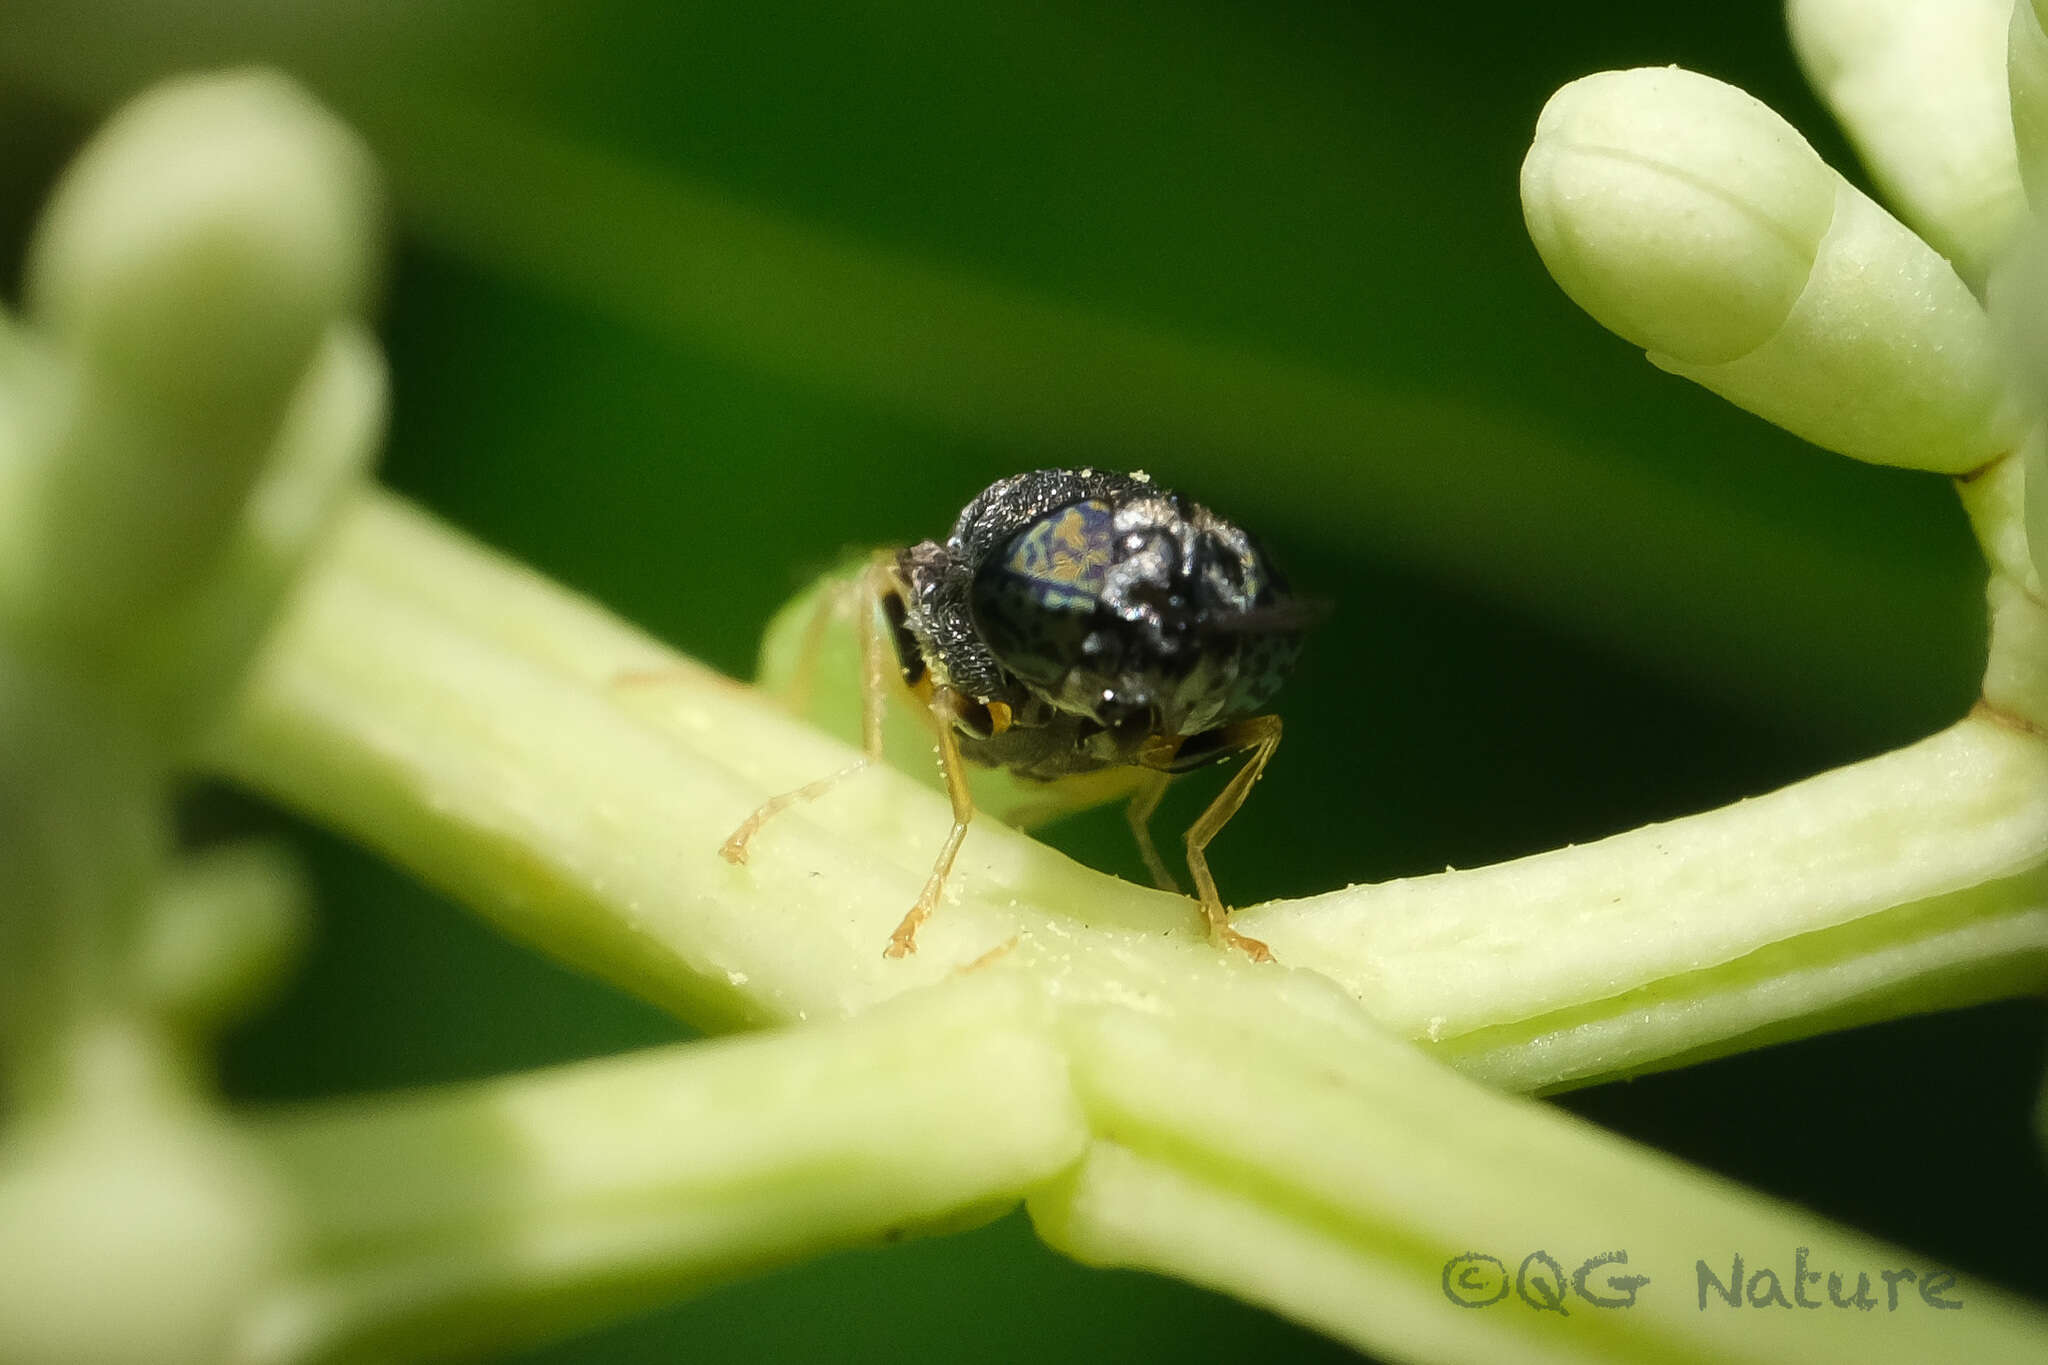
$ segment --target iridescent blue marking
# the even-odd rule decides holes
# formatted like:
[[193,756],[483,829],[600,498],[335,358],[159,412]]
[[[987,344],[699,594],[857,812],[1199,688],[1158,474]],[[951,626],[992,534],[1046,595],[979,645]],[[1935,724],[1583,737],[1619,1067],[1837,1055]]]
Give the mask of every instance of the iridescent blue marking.
[[1034,596],[1046,606],[1057,609],[1089,606],[1101,596],[1114,555],[1114,529],[1112,509],[1102,501],[1083,501],[1055,511],[1014,537],[1002,567],[1034,587]]

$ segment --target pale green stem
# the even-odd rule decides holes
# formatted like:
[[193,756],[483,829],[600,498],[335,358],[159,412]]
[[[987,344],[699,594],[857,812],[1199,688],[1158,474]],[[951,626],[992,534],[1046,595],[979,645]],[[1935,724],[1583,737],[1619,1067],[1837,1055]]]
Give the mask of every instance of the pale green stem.
[[70,1039],[86,1022],[124,1006],[121,966],[131,945],[137,912],[164,855],[158,787],[168,770],[107,698],[66,673],[0,649],[0,894],[0,1076],[10,1100],[25,1108],[48,1101],[65,1086]]
[[[604,1061],[401,1100],[333,1103],[264,1120],[259,1142],[297,1191],[313,1231],[300,1272],[251,1316],[238,1361],[407,1359],[530,1339],[807,1253],[990,1217],[1022,1195],[1049,1241],[1089,1261],[1164,1269],[1276,1308],[1362,1347],[1415,1360],[1781,1361],[1799,1353],[1892,1360],[2025,1358],[2048,1348],[2048,1317],[1970,1280],[1947,1289],[1963,1313],[1931,1308],[1908,1283],[1897,1311],[1884,1309],[1883,1269],[1939,1267],[1707,1177],[1540,1105],[1500,1095],[1451,1072],[1373,1028],[1352,1002],[1307,974],[1247,970],[1202,951],[1111,953],[1051,978],[1012,960],[845,1021]],[[1589,1278],[1592,1293],[1613,1294],[1613,1275],[1648,1274],[1633,1309],[1599,1309],[1564,1285],[1565,1319],[1511,1301],[1480,1311],[1453,1304],[1442,1289],[1447,1261],[1477,1249],[1513,1265],[1543,1249],[1570,1275],[1586,1258],[1621,1249],[1629,1259]],[[1786,1287],[1824,1303],[1826,1271],[1876,1281],[1874,1312],[1699,1307],[1699,1261],[1726,1281],[1738,1254],[1750,1275],[1770,1267]]]
[[[853,1013],[1015,941],[1017,956],[1057,975],[1102,953],[1165,954],[1200,935],[1190,903],[1086,870],[987,818],[977,821],[916,958],[887,962],[879,950],[921,883],[947,821],[939,797],[894,771],[869,771],[764,830],[744,868],[720,861],[718,844],[762,798],[842,768],[852,755],[760,696],[680,659],[598,610],[381,497],[359,507],[310,581],[215,754],[225,770],[360,835],[516,934],[709,1025]],[[1496,867],[1360,888],[1240,912],[1287,964],[1335,979],[1387,1027],[1502,1085],[1536,1089],[1665,1065],[1763,1038],[2029,988],[2045,980],[2042,866],[2048,863],[2048,743],[1983,715],[1909,748],[1719,811]]]
[[61,1082],[15,1113],[0,1140],[0,1356],[23,1365],[219,1365],[242,1316],[275,1284],[293,1229],[283,1191],[237,1124],[198,1098],[188,1049],[170,1044],[153,1022],[132,1015],[98,1015],[62,1038]]
[[[1033,1212],[1046,1239],[1089,1262],[1145,1265],[1231,1290],[1397,1359],[1498,1361],[1780,1361],[1795,1359],[1988,1359],[2041,1350],[2039,1310],[1991,1303],[1987,1337],[1967,1343],[1956,1334],[1962,1315],[1907,1300],[1895,1314],[1724,1306],[1716,1297],[1702,1310],[1698,1265],[1708,1263],[1725,1282],[1737,1254],[1751,1275],[1770,1266],[1791,1298],[1796,1267],[1845,1272],[1849,1291],[1859,1270],[1925,1265],[1909,1255],[1752,1196],[1539,1105],[1488,1094],[1423,1057],[1358,1030],[1284,1011],[1241,1012],[1225,1004],[1200,1021],[1112,1007],[1076,1011],[1069,1022],[1075,1079],[1103,1141],[1068,1182],[1033,1199]],[[1498,1258],[1509,1272],[1535,1251],[1553,1256],[1567,1278],[1589,1258],[1621,1250],[1628,1258],[1588,1277],[1597,1294],[1613,1275],[1648,1275],[1632,1308],[1597,1308],[1562,1285],[1565,1316],[1534,1311],[1516,1294],[1489,1308],[1452,1307],[1444,1287],[1447,1263],[1469,1251]],[[1805,1297],[1827,1302],[1822,1278],[1805,1281]]]
[[1497,866],[1346,890],[1247,911],[1239,918],[1286,962],[1320,971],[1347,986],[1382,1022],[1406,1035],[1447,1042],[1451,1056],[1504,1084],[1536,1088],[1630,1072],[1764,1028],[1784,1037],[1792,1020],[1866,1000],[1879,1018],[1888,992],[1914,995],[1922,977],[1953,979],[1967,999],[1984,996],[1977,975],[2007,991],[2048,984],[2048,744],[1984,718],[1971,718],[1921,743],[1730,807]]
[[237,1363],[434,1357],[546,1336],[824,1250],[984,1220],[1076,1160],[1087,1136],[1043,1002],[1017,980],[996,979],[919,998],[844,1024],[672,1048],[412,1097],[331,1104],[260,1120],[254,1131],[266,1154],[297,1191],[311,1231],[297,1278],[253,1313]]

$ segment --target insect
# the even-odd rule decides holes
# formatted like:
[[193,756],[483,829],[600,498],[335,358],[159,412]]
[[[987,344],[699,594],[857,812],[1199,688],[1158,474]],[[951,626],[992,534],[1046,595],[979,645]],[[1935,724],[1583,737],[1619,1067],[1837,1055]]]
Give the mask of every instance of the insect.
[[889,653],[903,683],[922,701],[933,723],[954,822],[921,893],[889,939],[887,957],[912,954],[918,928],[933,911],[974,811],[962,763],[989,765],[1042,782],[1121,766],[1143,770],[1126,812],[1148,870],[1159,887],[1179,890],[1150,837],[1150,819],[1173,776],[1239,755],[1246,760],[1184,835],[1186,857],[1211,939],[1269,961],[1267,946],[1232,929],[1208,866],[1206,848],[1242,804],[1281,741],[1281,721],[1261,711],[1293,668],[1311,612],[1289,589],[1262,549],[1240,528],[1139,473],[1050,469],[1017,474],[989,486],[963,510],[947,538],[876,554],[853,582],[862,606],[863,759],[847,769],[768,800],[736,830],[719,851],[729,862],[744,863],[749,842],[770,819],[796,802],[809,801],[879,757]]

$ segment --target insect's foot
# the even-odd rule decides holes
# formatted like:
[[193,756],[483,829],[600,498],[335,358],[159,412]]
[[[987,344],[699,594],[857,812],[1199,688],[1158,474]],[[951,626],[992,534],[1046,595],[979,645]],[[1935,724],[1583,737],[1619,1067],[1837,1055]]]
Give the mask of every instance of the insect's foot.
[[920,926],[932,911],[935,897],[929,901],[922,896],[892,932],[889,945],[882,954],[888,958],[899,959],[916,953],[915,937]]
[[747,846],[753,836],[771,819],[792,805],[815,800],[839,782],[863,769],[869,760],[864,757],[840,771],[796,789],[774,797],[755,810],[720,847],[719,855],[733,865],[744,865],[747,860]]
[[719,856],[734,866],[744,866],[748,860],[748,848],[751,840],[767,822],[793,799],[793,794],[772,800],[756,810],[719,847]]
[[1243,934],[1226,925],[1221,925],[1216,936],[1219,942],[1243,952],[1254,962],[1266,963],[1275,961],[1266,943]]
[[1235,930],[1227,921],[1228,911],[1218,902],[1204,902],[1203,908],[1211,943],[1241,951],[1254,962],[1264,963],[1275,961],[1266,943]]

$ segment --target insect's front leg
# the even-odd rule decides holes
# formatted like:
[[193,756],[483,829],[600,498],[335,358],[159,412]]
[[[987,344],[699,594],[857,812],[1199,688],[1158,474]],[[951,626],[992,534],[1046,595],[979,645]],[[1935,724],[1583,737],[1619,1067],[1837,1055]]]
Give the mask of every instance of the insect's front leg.
[[1213,751],[1220,755],[1232,751],[1249,751],[1245,763],[1185,834],[1186,854],[1212,940],[1242,950],[1255,961],[1272,961],[1268,945],[1232,929],[1208,866],[1205,851],[1208,844],[1240,808],[1281,740],[1281,722],[1278,716],[1255,716],[1213,733]]
[[884,595],[901,591],[895,580],[892,555],[883,551],[868,563],[854,581],[853,593],[861,611],[860,640],[863,697],[862,720],[862,758],[835,773],[769,799],[748,816],[718,849],[721,857],[737,866],[746,863],[749,842],[770,819],[795,804],[812,801],[882,757],[882,730],[888,681],[882,623],[878,620]]
[[933,687],[929,709],[937,731],[941,768],[952,807],[953,823],[919,898],[893,932],[883,955],[896,959],[916,952],[915,936],[919,927],[935,908],[974,811],[954,722],[958,697],[949,687]]

